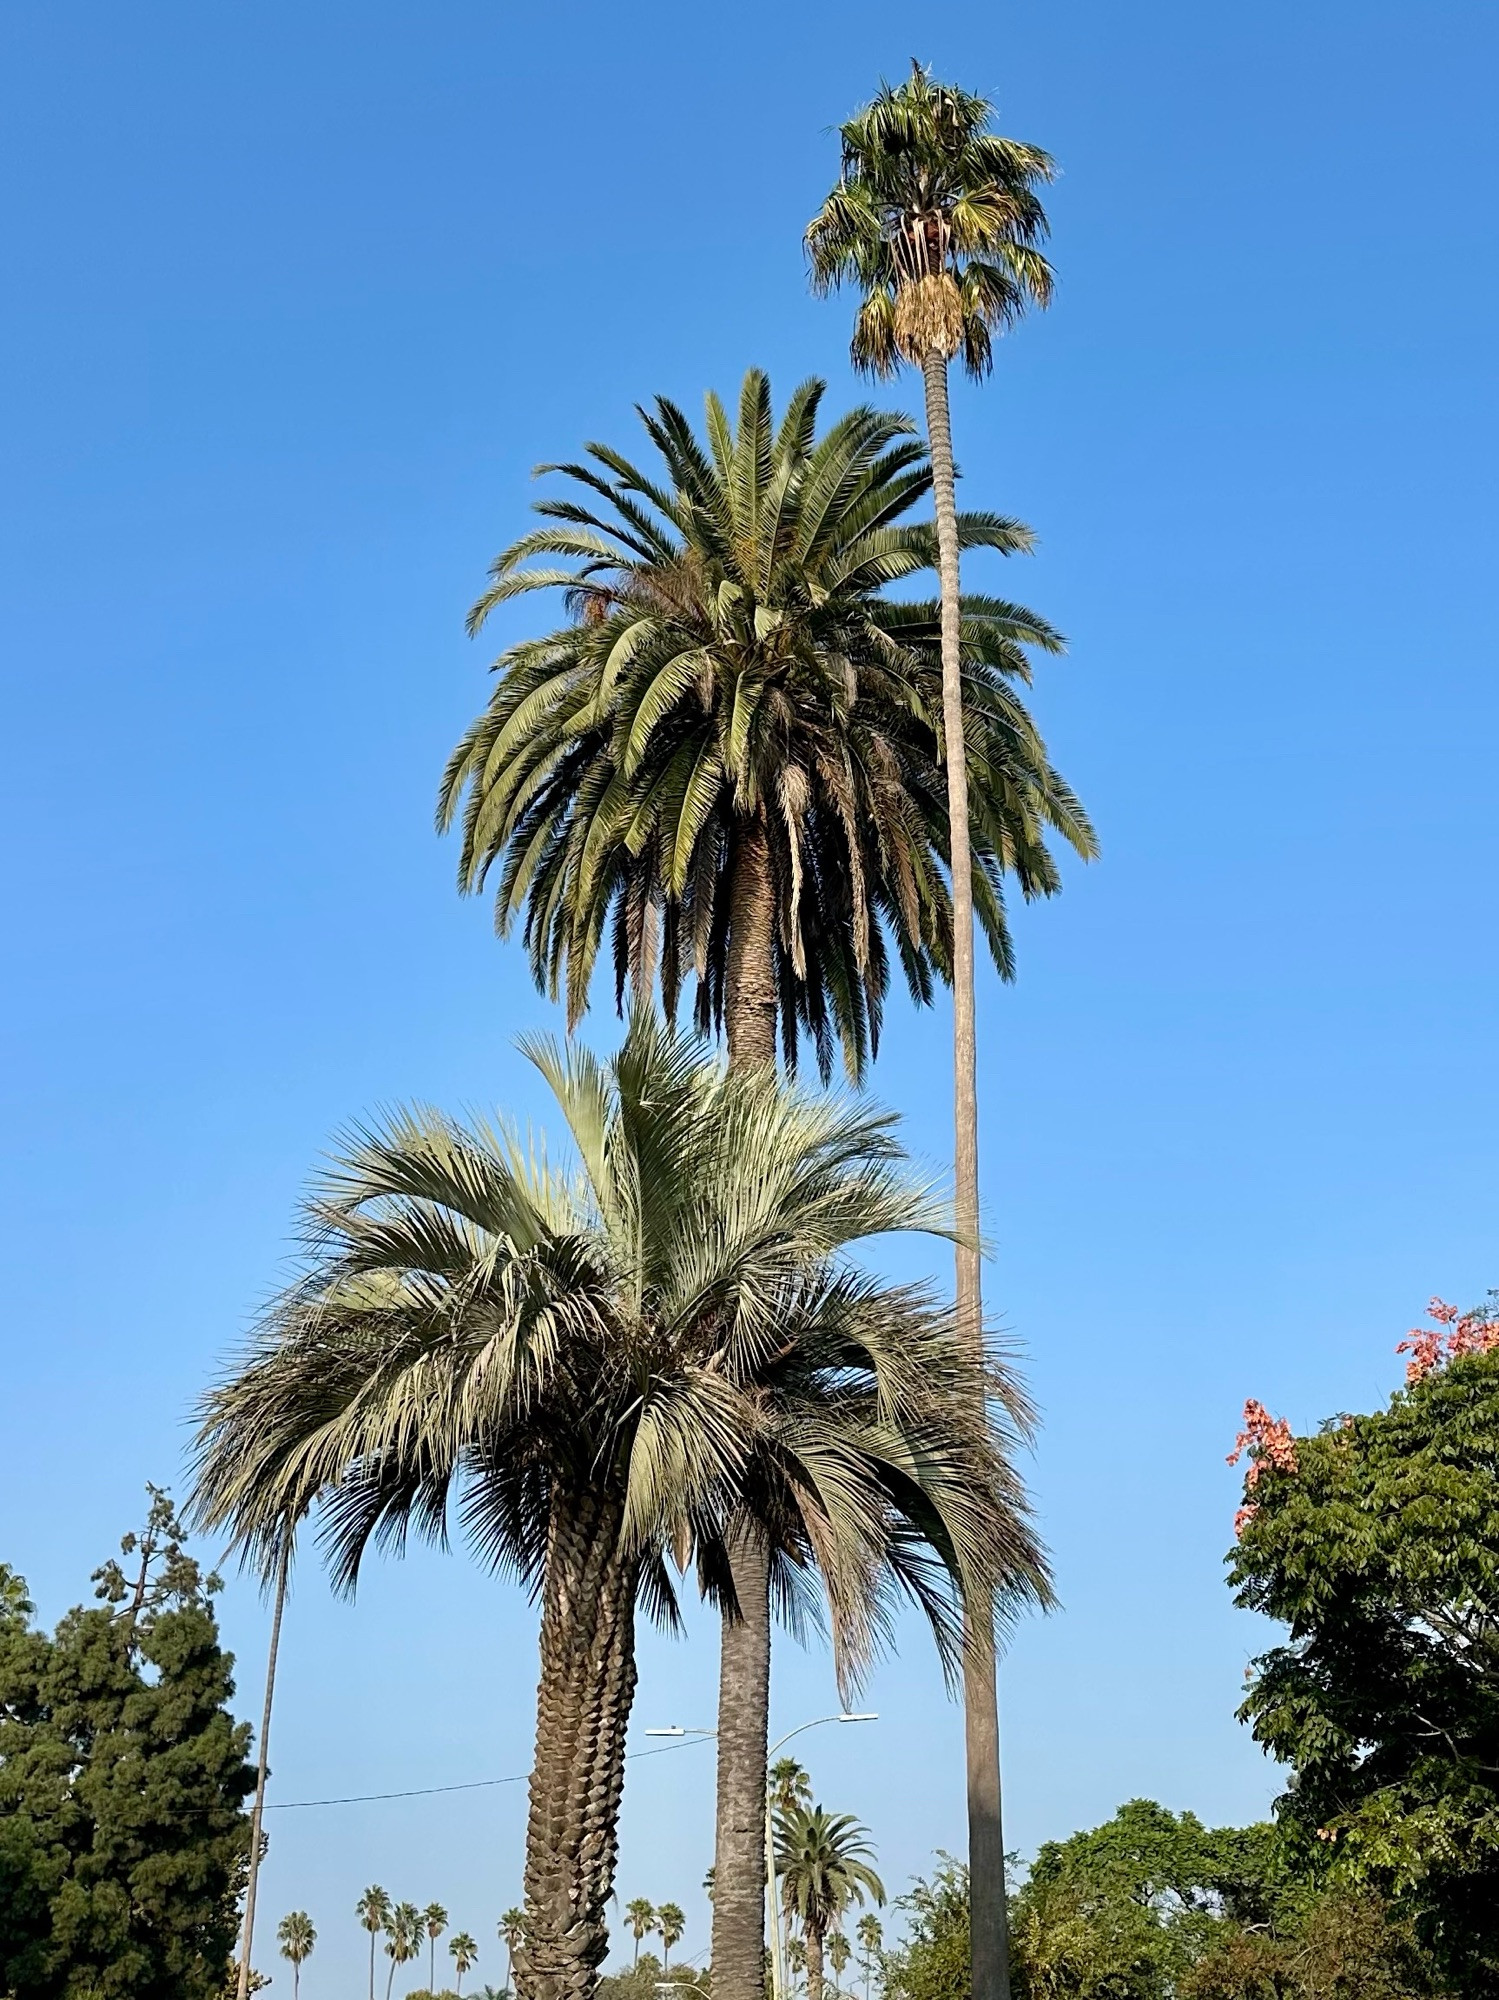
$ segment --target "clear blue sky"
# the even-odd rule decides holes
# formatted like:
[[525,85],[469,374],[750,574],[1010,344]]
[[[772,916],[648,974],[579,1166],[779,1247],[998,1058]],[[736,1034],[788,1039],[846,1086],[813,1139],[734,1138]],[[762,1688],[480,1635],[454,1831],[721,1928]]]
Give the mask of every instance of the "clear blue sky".
[[[1381,1398],[1399,1375],[1392,1347],[1433,1290],[1466,1302],[1499,1278],[1495,1239],[1495,262],[1499,15],[1478,0],[1273,0],[1254,8],[1097,0],[926,12],[887,4],[535,8],[11,1],[0,28],[3,703],[4,1397],[0,1548],[55,1617],[138,1511],[143,1480],[178,1477],[189,1403],[281,1273],[295,1194],[331,1130],[381,1100],[538,1107],[512,1035],[551,1017],[430,830],[437,771],[486,684],[460,623],[490,555],[524,526],[529,467],[597,435],[630,443],[636,398],[823,372],[845,400],[847,307],[805,296],[798,231],[834,170],[830,125],[915,52],[999,101],[1005,128],[1055,151],[1056,308],[1004,344],[992,383],[955,396],[967,491],[1035,523],[1042,553],[1003,579],[1072,638],[1036,695],[1056,756],[1097,817],[1105,858],[1020,923],[1021,983],[982,989],[984,1145],[996,1308],[1025,1347],[1047,1426],[1033,1474],[1067,1609],[1020,1636],[1004,1681],[1012,1842],[1027,1850],[1145,1792],[1220,1820],[1259,1814],[1276,1783],[1231,1717],[1255,1629],[1230,1608],[1220,1569],[1236,1492],[1222,1461],[1247,1392],[1304,1424]],[[523,1772],[536,1668],[528,1608],[458,1555],[378,1567],[352,1608],[305,1571],[289,1622],[274,1792],[285,1801]],[[322,1932],[310,2000],[359,1976],[352,1901],[366,1882],[447,1905],[484,1945],[478,1978],[501,1979],[492,1920],[518,1893],[521,1787],[277,1816],[263,1908],[307,1907]],[[871,1822],[892,1885],[962,1838],[956,1718],[917,1638],[868,1690],[881,1723],[808,1741],[820,1793]],[[632,1767],[619,1889],[686,1905],[689,1955],[704,1951],[711,1755],[690,1749]],[[896,1009],[876,1083],[929,1159],[947,1149],[945,1020]],[[710,1720],[715,1648],[703,1629],[685,1646],[645,1639],[639,1722]],[[784,1646],[776,1670],[778,1727],[830,1705],[826,1661]],[[224,1603],[247,1711],[258,1706],[264,1615],[243,1584]]]

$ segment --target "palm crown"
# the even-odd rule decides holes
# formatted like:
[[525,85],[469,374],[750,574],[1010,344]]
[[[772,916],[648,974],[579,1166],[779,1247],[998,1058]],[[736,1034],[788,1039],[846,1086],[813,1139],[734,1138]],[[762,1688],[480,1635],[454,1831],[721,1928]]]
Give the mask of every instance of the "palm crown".
[[[441,786],[439,823],[462,819],[461,886],[477,891],[497,864],[496,923],[505,932],[520,916],[535,976],[578,1018],[607,935],[618,997],[659,980],[669,1015],[691,976],[699,1029],[726,1024],[734,1051],[736,997],[763,952],[765,996],[789,1062],[807,1033],[826,1075],[836,1039],[856,1076],[877,1043],[892,954],[919,1002],[952,973],[949,847],[940,744],[939,618],[935,603],[892,600],[887,590],[934,567],[934,529],[909,517],[931,490],[926,454],[906,419],[860,407],[816,437],[822,383],[804,383],[775,427],[766,377],[750,371],[735,424],[710,395],[705,446],[671,402],[640,413],[662,469],[653,477],[604,444],[589,446],[590,463],[560,466],[573,491],[537,506],[549,522],[503,552],[469,622],[474,630],[509,599],[544,588],[566,591],[571,622],[501,654],[493,696],[453,753]],[[1047,831],[1091,854],[1094,835],[1015,691],[1030,680],[1026,646],[1059,651],[1059,636],[1037,615],[996,597],[969,597],[963,612],[976,903],[1001,969],[1011,968],[1001,878],[1011,872],[1026,896],[1050,894],[1060,885]],[[1022,525],[989,513],[960,517],[963,544],[1013,552],[1031,545]]]
[[1054,277],[1040,246],[1047,234],[1047,219],[1036,189],[1054,177],[1054,163],[1043,150],[987,131],[992,106],[984,99],[934,80],[914,62],[912,76],[898,87],[883,86],[874,100],[841,127],[842,176],[805,232],[814,286],[824,291],[850,282],[864,294],[851,348],[856,365],[879,375],[891,374],[902,358],[918,364],[931,349],[949,358],[960,352],[970,373],[982,376],[992,364],[992,332],[1018,318],[1028,303],[1048,304]]
[[778,1811],[775,1817],[775,1856],[783,1906],[812,1934],[824,1934],[853,1902],[884,1902],[884,1886],[867,1859],[873,1853],[865,1829],[852,1815],[828,1813],[823,1807],[798,1804]]

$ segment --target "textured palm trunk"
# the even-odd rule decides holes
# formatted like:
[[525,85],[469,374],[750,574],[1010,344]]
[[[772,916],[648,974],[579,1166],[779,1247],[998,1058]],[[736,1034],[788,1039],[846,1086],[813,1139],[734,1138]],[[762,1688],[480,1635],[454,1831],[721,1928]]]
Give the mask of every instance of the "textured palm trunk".
[[268,1775],[269,1736],[279,1644],[291,1551],[290,1536],[284,1542],[278,1566],[260,1737],[258,1747],[256,1785],[251,1822],[249,1859],[237,1985],[237,2000],[248,2000],[265,1795]]
[[731,1536],[730,1562],[741,1615],[722,1622],[719,1694],[715,1864],[711,1956],[714,2000],[763,2000],[765,1984],[765,1862],[770,1638],[768,1553],[758,1533],[746,1522]]
[[[975,1354],[983,1341],[980,1267],[973,900],[969,805],[961,662],[959,548],[946,355],[929,349],[923,368],[938,547],[944,745],[947,771],[954,929],[953,962],[955,1201],[959,1238],[956,1254],[956,1306],[960,1329]],[[973,2000],[1010,2000],[1008,1918],[1005,1886],[996,1670],[987,1606],[968,1623],[964,1659],[965,1736],[968,1802]]]
[[741,835],[731,893],[729,957],[726,972],[725,1021],[730,1068],[754,1065],[773,1068],[776,1058],[777,997],[774,950],[776,918],[775,893],[769,836],[762,816],[755,818]]
[[824,1944],[822,1932],[815,1924],[809,1923],[804,1927],[804,1944],[806,1956],[806,1970],[807,2000],[824,2000]]
[[636,1681],[633,1626],[637,1566],[619,1553],[620,1510],[614,1501],[586,1492],[554,1493],[543,1587],[535,1760],[531,1780],[524,1877],[526,1928],[514,1954],[515,1988],[522,2000],[590,2000],[608,1945],[606,1906],[613,1887],[626,1734]]
[[[714,2000],[765,2000],[767,1758],[770,1643],[769,1560],[763,1541],[745,1521],[730,1536],[729,1556],[740,1615],[722,1620],[718,1716],[716,1830],[711,1959]],[[769,839],[763,821],[755,821],[742,838],[732,893],[725,1015],[730,1069],[774,1068],[776,1058],[775,897]]]

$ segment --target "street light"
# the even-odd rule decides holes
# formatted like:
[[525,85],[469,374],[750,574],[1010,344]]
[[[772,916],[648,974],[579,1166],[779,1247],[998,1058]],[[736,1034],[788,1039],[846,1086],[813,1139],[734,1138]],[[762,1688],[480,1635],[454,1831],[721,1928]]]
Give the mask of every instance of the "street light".
[[[771,1945],[772,2000],[783,2000],[785,1985],[779,1904],[776,1894],[776,1877],[773,1827],[767,1790],[765,1818],[765,1875]],[[877,1712],[845,1712],[808,1720],[788,1732],[767,1750],[767,1764],[786,1743],[807,1730],[830,1724],[874,1722],[879,1719]],[[690,1728],[674,1725],[647,1729],[644,1734],[650,1737],[685,1738],[689,1736],[708,1738],[718,1736],[717,1728]]]

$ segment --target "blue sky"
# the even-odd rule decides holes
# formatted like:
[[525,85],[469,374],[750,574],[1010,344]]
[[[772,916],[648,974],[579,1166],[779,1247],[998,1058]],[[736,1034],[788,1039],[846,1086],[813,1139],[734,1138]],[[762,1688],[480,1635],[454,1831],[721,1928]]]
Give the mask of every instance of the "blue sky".
[[[847,402],[847,307],[807,298],[797,238],[835,165],[828,127],[915,53],[999,100],[1004,127],[1055,152],[1056,308],[1004,343],[992,382],[954,395],[967,494],[1032,521],[1041,553],[1001,579],[1071,637],[1035,697],[1056,757],[1095,814],[1105,854],[1052,905],[1019,916],[1020,983],[980,991],[990,1300],[1021,1343],[1047,1422],[1033,1474],[1066,1610],[1020,1634],[1004,1678],[1011,1842],[1027,1850],[1144,1793],[1223,1821],[1261,1813],[1276,1782],[1232,1717],[1255,1627],[1231,1609],[1220,1572],[1236,1491],[1223,1462],[1246,1393],[1304,1425],[1382,1399],[1399,1375],[1392,1348],[1434,1290],[1465,1303],[1499,1280],[1494,1232],[1495,524],[1496,14],[1478,3],[1313,0],[1239,8],[1086,0],[929,14],[885,4],[529,9],[480,5],[13,5],[0,27],[4,916],[0,992],[6,1445],[0,1461],[1,1547],[54,1618],[139,1510],[142,1481],[178,1477],[189,1404],[282,1273],[298,1186],[339,1124],[381,1101],[541,1108],[513,1035],[552,1018],[430,829],[437,771],[486,684],[461,622],[491,554],[524,526],[531,465],[599,436],[630,444],[637,398],[823,373]],[[536,1671],[530,1610],[459,1554],[377,1567],[352,1607],[305,1570],[289,1618],[273,1792],[283,1802],[523,1773]],[[307,1907],[322,1931],[309,1997],[359,1975],[352,1901],[367,1882],[448,1906],[484,1946],[478,1979],[501,1980],[492,1921],[518,1895],[522,1786],[277,1815],[262,1908]],[[870,1821],[893,1887],[962,1838],[957,1721],[917,1635],[867,1690],[881,1722],[806,1740],[820,1794]],[[619,1889],[688,1908],[687,1955],[704,1952],[712,1753],[688,1748],[631,1767]],[[895,1008],[876,1081],[926,1160],[947,1150],[945,1020]],[[638,1723],[712,1720],[713,1634],[700,1624],[687,1645],[645,1637]],[[832,1705],[826,1660],[784,1644],[776,1662],[778,1729]],[[241,1583],[224,1600],[247,1713],[258,1705],[264,1613]]]

